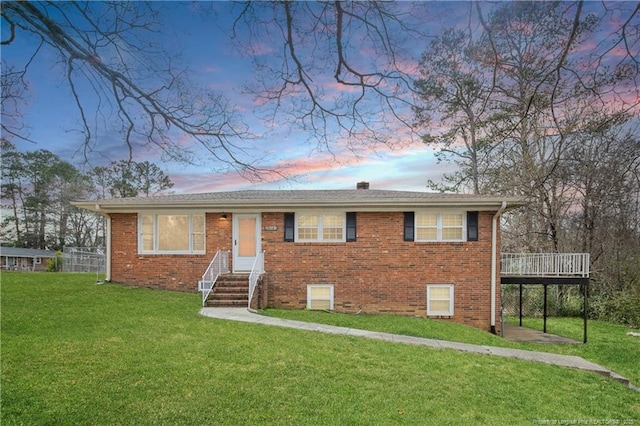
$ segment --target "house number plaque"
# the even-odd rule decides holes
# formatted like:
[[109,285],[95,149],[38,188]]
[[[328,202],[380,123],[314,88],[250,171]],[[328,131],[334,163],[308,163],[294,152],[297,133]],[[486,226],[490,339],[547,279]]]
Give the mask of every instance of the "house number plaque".
[[277,231],[278,229],[278,227],[276,226],[265,226],[264,229],[266,231]]

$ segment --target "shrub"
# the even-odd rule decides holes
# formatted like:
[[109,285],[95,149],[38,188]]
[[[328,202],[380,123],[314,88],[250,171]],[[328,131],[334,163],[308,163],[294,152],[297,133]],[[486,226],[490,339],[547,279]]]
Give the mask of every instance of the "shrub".
[[590,303],[589,316],[594,319],[613,322],[639,328],[640,326],[640,297],[629,291],[622,291],[612,294],[597,295],[591,298]]
[[63,254],[61,251],[57,251],[55,256],[56,257],[47,259],[47,269],[45,269],[49,272],[58,272],[62,270],[62,258]]

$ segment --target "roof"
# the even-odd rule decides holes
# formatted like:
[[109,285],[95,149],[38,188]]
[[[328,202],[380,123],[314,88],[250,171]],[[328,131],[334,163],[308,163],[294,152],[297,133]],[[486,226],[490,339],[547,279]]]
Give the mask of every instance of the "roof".
[[253,190],[153,196],[77,201],[71,204],[82,208],[105,214],[114,213],[136,212],[145,210],[172,209],[199,209],[213,212],[262,211],[288,211],[292,209],[315,208],[336,208],[360,211],[401,211],[410,209],[434,207],[445,208],[466,208],[478,210],[496,210],[501,207],[503,202],[507,202],[507,208],[515,208],[525,204],[524,199],[515,197],[487,196],[476,195],[364,189],[354,190]]
[[34,258],[38,257],[45,258],[51,258],[57,256],[55,251],[36,249],[14,247],[2,246],[0,249],[0,256],[16,257],[27,258]]

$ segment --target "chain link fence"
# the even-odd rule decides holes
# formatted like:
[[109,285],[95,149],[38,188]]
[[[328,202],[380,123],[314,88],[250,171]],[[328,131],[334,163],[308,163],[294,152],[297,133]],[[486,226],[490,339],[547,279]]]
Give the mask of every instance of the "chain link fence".
[[101,247],[89,248],[69,247],[65,247],[62,259],[62,272],[78,272],[101,273],[105,273],[106,266],[104,249]]
[[[501,286],[502,292],[501,296],[503,315],[510,317],[518,317],[520,314],[520,307],[522,307],[522,316],[527,317],[542,318],[544,314],[544,285],[527,285],[509,284]],[[547,285],[547,317],[579,317],[583,316],[584,297],[580,287],[576,285]],[[522,293],[522,302],[520,305],[520,296]]]

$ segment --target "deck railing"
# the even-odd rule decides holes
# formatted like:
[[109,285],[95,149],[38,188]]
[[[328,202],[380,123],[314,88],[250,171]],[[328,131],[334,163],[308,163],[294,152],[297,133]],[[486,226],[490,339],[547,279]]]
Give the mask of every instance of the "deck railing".
[[224,251],[218,250],[198,284],[199,286],[198,290],[202,293],[202,301],[203,307],[214,286],[217,279],[221,274],[229,273],[229,251]]
[[259,278],[264,272],[264,251],[260,251],[257,256],[252,267],[251,272],[249,276],[249,286],[248,307],[250,310],[252,298]]
[[570,276],[589,277],[589,253],[503,253],[501,256],[501,275],[506,276],[522,276],[557,277]]

